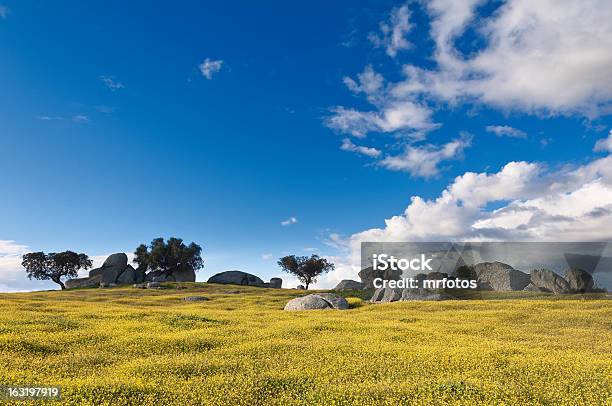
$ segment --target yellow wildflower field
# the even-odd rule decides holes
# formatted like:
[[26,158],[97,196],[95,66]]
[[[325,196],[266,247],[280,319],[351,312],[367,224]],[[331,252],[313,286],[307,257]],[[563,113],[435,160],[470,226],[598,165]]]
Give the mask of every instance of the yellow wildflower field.
[[[305,294],[301,291],[204,284],[169,285],[163,290],[120,288],[0,294],[0,385],[61,385],[62,403],[100,405],[268,405],[316,405],[395,405],[399,404],[612,405],[612,303],[607,295],[558,297],[523,293],[492,296],[490,300],[469,300],[438,302],[403,302],[371,305],[355,297],[349,299],[352,309],[288,312],[281,310],[289,299]],[[186,302],[184,296],[205,296],[208,301]]]

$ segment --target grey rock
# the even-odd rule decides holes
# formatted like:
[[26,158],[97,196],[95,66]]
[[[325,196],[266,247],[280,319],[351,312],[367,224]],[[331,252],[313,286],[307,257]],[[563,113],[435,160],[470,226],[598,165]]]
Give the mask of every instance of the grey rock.
[[215,275],[208,279],[207,283],[229,284],[242,285],[261,286],[265,285],[264,284],[263,280],[256,276],[245,272],[235,270],[233,271],[227,271],[219,273]]
[[522,290],[526,291],[537,292],[541,292],[543,291],[532,283],[531,282]]
[[371,303],[375,303],[379,302],[383,299],[385,292],[385,288],[377,288],[374,292],[370,300]]
[[134,285],[133,283],[133,288],[144,289],[148,288],[146,287],[148,286],[144,283],[135,283]]
[[109,256],[103,263],[102,268],[115,268],[123,270],[127,267],[128,263],[128,256],[124,253],[116,253]]
[[292,311],[303,310],[311,310],[332,309],[330,303],[319,296],[311,294],[306,296],[295,298],[289,301],[284,308],[284,310]]
[[565,274],[565,279],[568,283],[571,290],[574,292],[582,293],[592,291],[594,284],[593,277],[587,272],[581,269],[572,268],[567,270]]
[[69,279],[65,281],[65,285],[67,289],[83,288],[87,288],[98,287],[102,279],[102,275],[97,275],[92,277]]
[[556,294],[570,293],[570,287],[567,281],[553,271],[545,269],[540,270],[533,270],[531,273],[531,283],[535,286],[539,288],[544,291],[552,292]]
[[349,308],[348,303],[345,298],[336,294],[332,293],[316,293],[315,295],[319,296],[325,300],[330,304],[332,308],[339,310],[345,310]]
[[206,297],[202,296],[190,296],[183,298],[184,301],[191,302],[202,301],[206,301],[210,300]]
[[530,282],[530,276],[523,272],[516,270],[509,265],[499,262],[486,262],[477,264],[471,267],[475,274],[480,287],[483,289],[488,289],[496,291],[506,291],[523,290]]
[[116,280],[117,285],[118,284],[132,284],[137,282],[136,277],[136,270],[130,265],[128,265],[124,270],[118,277]]
[[403,301],[432,301],[453,300],[457,298],[446,292],[442,289],[404,289],[401,299]]
[[103,267],[102,280],[103,283],[108,284],[112,283],[116,283],[117,280],[120,274],[122,273],[123,269],[118,268],[114,267]]
[[337,291],[348,290],[363,290],[365,285],[361,282],[345,279],[338,283],[334,289],[332,290],[339,290]]
[[301,290],[305,290],[305,287],[302,285],[297,285],[296,289]]
[[269,283],[269,287],[272,288],[280,289],[282,286],[282,279],[280,278],[271,278]]
[[118,285],[114,283],[110,283],[100,282],[99,287],[102,288],[108,288],[115,287]]
[[101,268],[96,268],[89,271],[89,277],[94,277],[100,275],[102,275],[104,272],[104,268],[100,267]]
[[150,289],[153,288],[161,288],[161,284],[158,282],[153,282],[155,281],[146,283],[146,288]]
[[384,294],[382,299],[381,302],[384,303],[398,301],[401,299],[403,289],[399,288],[385,288]]
[[348,309],[348,302],[343,297],[330,293],[318,293],[292,299],[288,302],[283,310],[311,310],[332,309],[343,310]]
[[374,270],[372,266],[367,268],[363,269],[359,272],[359,276],[361,280],[364,285],[365,289],[375,289],[373,283],[374,279],[380,278],[384,280],[398,280],[401,278],[402,274],[401,270],[387,270],[383,271],[379,270]]

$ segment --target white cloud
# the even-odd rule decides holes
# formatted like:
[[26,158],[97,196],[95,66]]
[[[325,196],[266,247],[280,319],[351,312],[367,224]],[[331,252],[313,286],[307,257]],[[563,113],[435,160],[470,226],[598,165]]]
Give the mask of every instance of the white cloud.
[[393,95],[392,88],[387,87],[383,77],[374,70],[369,64],[363,72],[357,75],[357,81],[347,76],[342,80],[349,90],[356,94],[364,94],[369,102],[377,108],[375,110],[364,111],[338,106],[331,109],[331,116],[327,117],[325,122],[328,127],[343,133],[347,133],[359,138],[365,137],[369,133],[373,132],[386,133],[402,133],[413,138],[421,138],[423,134],[438,128],[439,124],[432,122],[432,111],[426,104],[407,98],[398,98]]
[[90,121],[88,117],[84,115],[76,115],[72,117],[72,121],[76,123],[86,123]]
[[261,255],[261,259],[265,261],[272,259],[273,255],[269,253],[266,253]]
[[353,152],[358,154],[365,155],[371,157],[378,157],[381,153],[381,151],[375,148],[371,147],[359,146],[352,143],[350,139],[346,138],[345,137],[340,148],[345,151]]
[[209,80],[211,80],[214,74],[220,71],[224,60],[212,60],[209,58],[207,58],[198,66],[203,76]]
[[7,6],[1,5],[0,6],[0,18],[5,19],[7,18],[10,13],[10,11]]
[[100,76],[99,79],[104,83],[106,87],[112,91],[114,91],[125,88],[124,84],[115,80],[112,76]]
[[298,221],[296,217],[292,216],[287,219],[281,222],[280,224],[283,226],[288,226],[294,224],[296,224]]
[[28,246],[20,244],[12,240],[0,240],[0,255],[5,256],[17,255],[21,255],[28,252]]
[[57,116],[48,116],[44,115],[43,116],[39,116],[35,117],[39,120],[44,121],[60,121],[64,119],[63,117]]
[[509,126],[501,125],[490,125],[486,127],[486,131],[493,133],[500,137],[505,136],[515,138],[526,138],[527,134],[523,131]]
[[408,49],[412,46],[405,37],[412,27],[410,23],[410,12],[407,4],[400,7],[394,8],[391,12],[390,17],[388,22],[381,22],[380,27],[381,35],[372,33],[367,37],[373,45],[377,47],[384,47],[388,56],[393,58],[397,55],[398,51]]
[[[499,108],[539,114],[578,114],[594,116],[609,108],[612,95],[612,79],[609,73],[612,69],[612,4],[604,0],[567,1],[544,0],[535,2],[530,0],[508,0],[488,19],[478,19],[473,10],[481,1],[436,0],[426,4],[431,18],[431,34],[436,44],[434,56],[438,69],[428,70],[411,65],[404,66],[406,79],[397,84],[398,92],[406,97],[417,93],[448,102],[476,101]],[[463,56],[454,44],[471,22],[488,45],[469,57]]]
[[[552,171],[536,163],[522,162],[510,162],[496,173],[475,173],[469,172],[457,177],[437,198],[429,200],[415,195],[403,213],[384,220],[384,228],[375,228],[356,233],[345,239],[336,236],[332,239],[342,254],[334,258],[337,270],[324,279],[322,285],[330,287],[342,279],[356,279],[360,266],[360,243],[364,241],[485,241],[489,240],[508,241],[599,241],[612,240],[612,156],[608,156],[577,167],[568,166]],[[502,204],[498,209],[487,208],[492,203]]]
[[393,156],[388,156],[379,161],[379,165],[387,169],[398,171],[404,171],[409,173],[415,177],[423,177],[427,178],[437,175],[440,169],[439,165],[442,161],[461,158],[463,150],[471,145],[471,137],[465,136],[440,146],[428,144],[421,146],[416,146],[410,145],[406,146],[402,154]]
[[[358,137],[364,137],[369,133],[399,133],[422,137],[440,126],[433,121],[433,106],[440,108],[466,103],[480,103],[506,111],[511,110],[540,115],[579,115],[593,117],[612,110],[612,31],[612,3],[606,0],[586,0],[578,2],[567,0],[508,0],[487,18],[476,15],[475,10],[482,0],[432,0],[425,5],[430,18],[430,35],[436,44],[432,56],[435,66],[430,68],[407,64],[402,67],[403,77],[396,81],[388,81],[369,65],[354,79],[344,77],[344,82],[352,92],[363,95],[376,109],[366,111],[346,106],[337,106],[331,109],[331,116],[326,118],[326,125],[332,129]],[[466,56],[454,45],[468,28],[473,28],[486,46]],[[522,134],[514,131],[514,136]]]
[[601,151],[606,152],[612,152],[612,130],[610,130],[607,138],[604,138],[597,141],[594,148],[594,151],[599,152]]

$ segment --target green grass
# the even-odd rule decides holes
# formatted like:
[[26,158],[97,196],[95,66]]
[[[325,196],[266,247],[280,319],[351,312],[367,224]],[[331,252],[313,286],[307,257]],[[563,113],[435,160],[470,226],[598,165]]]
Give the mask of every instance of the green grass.
[[[371,305],[357,297],[360,292],[347,292],[351,309],[344,311],[283,312],[287,300],[305,293],[298,291],[201,284],[183,284],[184,289],[145,290],[122,288],[4,294],[0,295],[0,385],[38,384],[62,385],[64,404],[119,405],[176,404],[187,405],[212,404],[364,404],[493,404],[528,405],[577,404],[612,405],[612,303],[605,295],[556,297],[530,293],[485,294],[491,300],[469,300],[438,302],[408,302]],[[186,302],[181,299],[192,294],[209,297],[210,301]]]

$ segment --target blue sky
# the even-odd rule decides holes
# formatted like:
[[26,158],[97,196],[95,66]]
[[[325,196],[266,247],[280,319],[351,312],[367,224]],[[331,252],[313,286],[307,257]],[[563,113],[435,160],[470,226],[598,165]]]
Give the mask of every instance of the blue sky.
[[[608,148],[597,140],[606,140],[611,127],[610,4],[594,1],[580,2],[577,10],[562,11],[547,2],[534,7],[523,1],[493,2],[420,2],[364,1],[310,2],[306,4],[238,2],[88,2],[0,1],[0,168],[1,174],[0,235],[7,264],[0,271],[14,274],[15,257],[28,250],[74,250],[94,256],[133,251],[137,245],[157,237],[177,236],[201,244],[206,262],[200,281],[221,270],[240,269],[267,277],[280,275],[274,259],[288,253],[307,254],[313,249],[336,260],[345,269],[327,283],[355,272],[349,261],[360,233],[380,229],[380,238],[414,238],[415,218],[408,218],[410,232],[392,232],[385,220],[404,216],[413,195],[432,204],[459,177],[471,172],[494,178],[511,161],[538,166],[521,173],[521,193],[500,194],[481,200],[464,233],[442,230],[422,238],[463,238],[477,221],[491,221],[492,210],[545,198],[557,173],[560,181],[596,165],[599,172],[583,182],[605,179]],[[508,17],[511,5],[518,19],[536,23],[518,26],[526,42],[512,42],[517,31]],[[6,276],[3,290],[28,288],[27,282]],[[608,209],[606,182],[598,204],[588,210]],[[535,178],[547,182],[538,195],[533,192]],[[582,238],[608,238],[592,230]],[[549,31],[562,22],[563,33]],[[466,15],[463,22],[448,18]],[[297,222],[280,224],[293,216]]]

